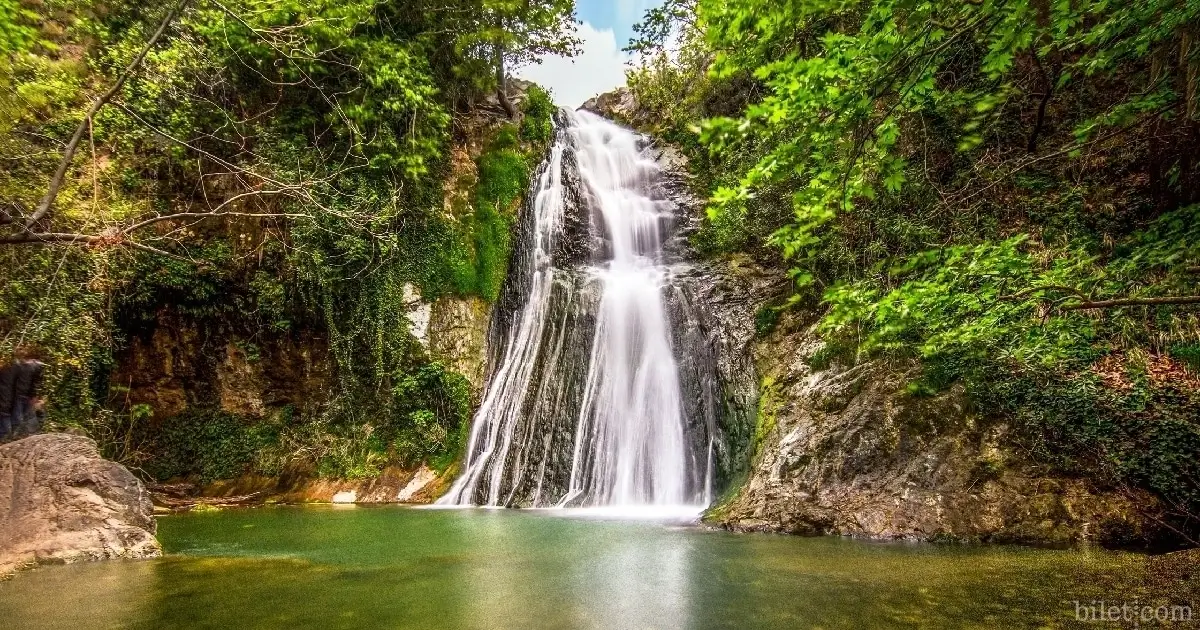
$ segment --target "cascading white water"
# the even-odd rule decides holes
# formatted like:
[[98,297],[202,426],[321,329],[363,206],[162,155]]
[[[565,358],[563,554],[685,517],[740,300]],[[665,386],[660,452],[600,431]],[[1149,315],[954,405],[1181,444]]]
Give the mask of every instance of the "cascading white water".
[[[672,205],[652,194],[660,171],[656,163],[643,155],[639,136],[589,112],[563,112],[557,141],[539,176],[532,204],[532,227],[522,245],[531,248],[524,260],[524,302],[505,334],[503,350],[473,422],[464,472],[440,503],[507,505],[522,488],[533,506],[675,506],[705,501],[712,472],[701,466],[688,438],[678,369],[671,342],[671,323],[663,293],[670,279],[663,259],[664,227],[670,223]],[[582,199],[574,211],[585,213],[592,234],[591,259],[573,266],[556,259],[572,199]],[[573,356],[571,327],[592,325],[591,341]],[[555,451],[553,445],[566,439],[553,433],[570,432],[572,448]],[[587,359],[586,372],[571,368],[571,361]],[[565,174],[573,165],[579,181],[572,183]],[[548,466],[570,477],[555,481]],[[571,423],[553,417],[571,413]]]

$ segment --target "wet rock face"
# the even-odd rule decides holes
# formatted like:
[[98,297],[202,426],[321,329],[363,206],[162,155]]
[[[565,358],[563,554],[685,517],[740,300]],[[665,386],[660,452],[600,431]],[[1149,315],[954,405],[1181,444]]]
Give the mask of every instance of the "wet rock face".
[[[666,299],[672,323],[672,341],[678,366],[689,435],[694,440],[712,438],[713,476],[711,485],[714,499],[745,475],[748,466],[750,438],[753,431],[757,381],[752,360],[754,338],[753,315],[755,306],[768,286],[763,279],[737,272],[736,265],[723,261],[704,261],[691,247],[688,239],[699,227],[706,203],[692,193],[687,181],[686,163],[671,147],[648,146],[647,150],[663,169],[664,176],[660,178],[658,196],[672,201],[678,209],[670,230],[673,236],[665,246],[665,256],[675,263],[671,268],[671,280]],[[709,452],[707,444],[692,443],[692,453]]]
[[[513,431],[513,446],[506,460],[505,470],[519,470],[534,463],[542,474],[521,476],[515,485],[506,486],[509,505],[526,507],[545,504],[548,498],[565,496],[568,492],[574,454],[576,422],[579,415],[588,372],[588,362],[594,335],[599,294],[586,287],[587,279],[580,273],[560,273],[551,289],[550,312],[542,337],[542,347],[547,356],[534,367],[530,380],[531,386],[520,422]],[[503,351],[504,339],[496,338],[495,346]]]
[[[602,226],[597,224],[588,208],[592,201],[588,198],[591,192],[582,183],[575,155],[571,152],[563,152],[561,175],[563,184],[564,204],[561,232],[555,242],[550,264],[557,268],[566,269],[578,267],[592,261],[604,238]],[[521,235],[533,238],[531,222],[523,222],[528,224],[523,226],[528,232]],[[532,190],[528,198],[532,199],[536,192]],[[528,273],[527,264],[521,271]],[[528,242],[521,240],[522,245],[529,246]],[[566,124],[560,120],[558,124]]]
[[748,481],[735,498],[711,511],[709,519],[737,531],[774,531],[808,535],[835,534],[884,539],[955,539],[1061,545],[1095,542],[1113,546],[1152,544],[1161,534],[1152,523],[1159,504],[1151,495],[1102,489],[1084,480],[1049,477],[1022,459],[1006,426],[973,413],[961,392],[952,391],[933,397],[911,397],[905,389],[915,375],[915,365],[871,362],[812,370],[808,361],[823,345],[810,323],[786,314],[775,331],[755,344],[755,362],[762,381],[757,424],[762,441],[757,445]]
[[121,465],[102,458],[94,441],[85,437],[63,434],[41,434],[0,446],[0,496],[6,499],[0,502],[0,576],[26,566],[42,563],[59,563],[116,558],[147,558],[161,555],[161,549],[154,536],[156,529],[150,495],[139,480]]
[[[696,265],[686,239],[702,214],[703,202],[689,194],[684,166],[677,154],[644,137],[634,140],[637,159],[622,163],[621,190],[635,191],[640,203],[657,211],[658,229],[627,234],[628,227],[605,213],[610,183],[604,171],[581,171],[581,156],[590,157],[591,131],[575,132],[577,122],[569,113],[558,113],[560,141],[533,179],[527,203],[517,224],[508,275],[493,314],[489,343],[489,367],[493,383],[520,383],[515,390],[497,389],[504,421],[496,451],[487,446],[491,433],[477,442],[471,455],[483,458],[460,500],[522,506],[553,504],[560,500],[587,503],[591,466],[608,465],[595,454],[604,437],[590,431],[588,421],[599,422],[589,386],[603,388],[609,365],[595,347],[600,321],[613,316],[603,301],[608,263],[627,247],[651,253],[661,278],[664,313],[654,312],[656,323],[665,313],[670,350],[678,370],[681,399],[685,441],[682,487],[690,502],[712,497],[710,491],[721,492],[745,467],[745,447],[752,424],[754,382],[749,356],[752,317],[709,314],[709,303],[724,300],[731,311],[745,311],[751,302],[713,266]],[[551,192],[557,221],[537,223],[539,194]],[[528,357],[511,353],[514,342],[537,351]],[[605,130],[603,143],[610,142],[618,130]],[[520,356],[520,363],[505,369],[510,356]],[[572,476],[584,479],[579,487],[571,487]],[[632,157],[627,145],[622,148],[624,158]]]
[[[540,269],[550,265],[558,270],[550,288],[549,313],[540,341],[547,355],[530,374],[531,391],[527,395],[519,426],[514,428],[513,445],[504,463],[507,470],[521,469],[527,462],[535,462],[543,474],[527,476],[505,484],[506,504],[530,507],[546,497],[564,496],[568,490],[574,444],[574,424],[579,414],[580,394],[584,388],[599,295],[588,289],[586,275],[581,269],[592,260],[594,250],[602,239],[589,211],[586,187],[582,184],[574,156],[568,151],[562,155],[563,213],[548,259],[536,261]],[[488,369],[492,373],[501,366],[531,286],[536,226],[532,206],[542,177],[547,175],[548,164],[543,162],[533,177],[525,205],[516,226],[508,274],[494,309],[487,337]],[[560,112],[555,119],[560,127],[567,123]],[[477,501],[486,499],[482,483]]]
[[[753,338],[752,319],[743,315],[751,303],[745,287],[730,282],[719,265],[691,265],[684,263],[674,268],[674,285],[666,297],[673,325],[672,342],[676,352],[689,435],[694,439],[712,438],[713,499],[724,492],[747,470],[749,441],[753,428],[756,391],[750,350]],[[709,451],[707,444],[693,443],[692,453],[705,453]]]

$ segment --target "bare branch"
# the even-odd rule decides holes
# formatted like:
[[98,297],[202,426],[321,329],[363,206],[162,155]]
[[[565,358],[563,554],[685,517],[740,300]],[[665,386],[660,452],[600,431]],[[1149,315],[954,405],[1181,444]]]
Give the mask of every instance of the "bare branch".
[[30,244],[53,243],[91,244],[101,242],[105,239],[100,236],[75,233],[48,233],[26,232],[17,236],[5,237],[0,238],[0,244]]
[[121,244],[132,248],[183,262],[200,265],[204,265],[208,262],[201,260],[197,260],[168,252],[157,248],[133,241],[123,241]]
[[1103,300],[1095,300],[1081,291],[1071,287],[1059,285],[1043,285],[1029,288],[1010,295],[1000,296],[997,300],[1008,301],[1013,301],[1032,294],[1044,291],[1052,291],[1070,294],[1080,300],[1078,303],[1054,304],[1051,308],[1064,311],[1083,310],[1090,310],[1136,306],[1177,305],[1200,304],[1200,296],[1177,296],[1134,298],[1118,298]]
[[1041,286],[1031,287],[1012,294],[998,297],[997,299],[1004,301],[1013,301],[1027,296],[1036,293],[1044,291],[1054,291],[1073,294],[1086,303],[1091,300],[1091,297],[1075,288],[1059,285],[1039,285]]
[[59,192],[83,136],[97,112],[117,94],[166,31],[168,27],[191,0],[183,0],[169,11],[146,44],[109,89],[94,101],[83,119],[78,126],[64,150],[62,158],[46,192],[35,211],[26,221],[26,229],[30,229],[38,221],[48,214]]
[[1179,305],[1200,304],[1200,295],[1192,296],[1175,296],[1148,298],[1129,298],[1082,302],[1077,304],[1071,304],[1060,306],[1060,310],[1086,310],[1116,308],[1136,306]]
[[[134,231],[159,222],[188,218],[201,218],[234,216],[262,218],[310,218],[309,215],[296,213],[261,213],[226,211],[220,212],[183,212],[157,216],[139,222],[122,229],[122,234],[128,234]],[[244,193],[238,197],[251,193]]]

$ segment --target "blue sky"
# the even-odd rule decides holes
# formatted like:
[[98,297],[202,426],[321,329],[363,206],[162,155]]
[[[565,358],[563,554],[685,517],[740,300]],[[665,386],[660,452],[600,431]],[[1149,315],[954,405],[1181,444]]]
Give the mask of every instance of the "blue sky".
[[613,31],[619,48],[625,47],[633,34],[632,26],[641,20],[646,10],[660,4],[662,0],[577,0],[576,13],[579,20],[587,22],[598,29],[608,29]]
[[542,63],[515,70],[515,75],[534,81],[550,89],[556,102],[562,106],[577,107],[590,97],[610,90],[624,84],[625,68],[630,56],[620,50],[627,45],[633,33],[632,26],[641,20],[646,10],[660,4],[663,0],[576,0],[576,14],[581,23],[577,32],[582,41],[581,52],[575,59],[547,58]]

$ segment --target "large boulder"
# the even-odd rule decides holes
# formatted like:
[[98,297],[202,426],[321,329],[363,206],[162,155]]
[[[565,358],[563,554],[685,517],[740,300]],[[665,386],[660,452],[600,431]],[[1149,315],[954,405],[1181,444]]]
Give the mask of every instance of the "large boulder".
[[94,441],[88,438],[69,434],[41,434],[0,446],[0,576],[6,576],[21,568],[41,563],[59,563],[116,558],[147,558],[161,555],[161,549],[154,535],[156,528],[150,496],[142,483],[121,465],[102,458]]
[[642,130],[650,121],[650,114],[639,106],[637,99],[627,87],[620,87],[612,91],[598,95],[586,101],[580,108],[610,119]]

